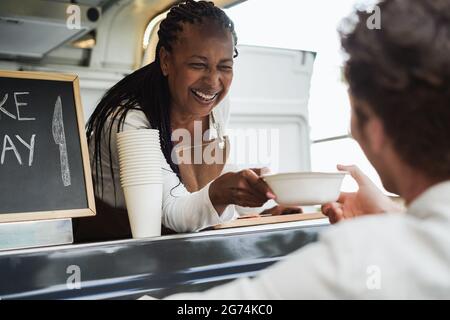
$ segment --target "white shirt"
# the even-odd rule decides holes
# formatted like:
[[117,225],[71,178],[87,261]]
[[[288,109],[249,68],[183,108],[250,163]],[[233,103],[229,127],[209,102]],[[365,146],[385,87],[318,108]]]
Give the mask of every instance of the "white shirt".
[[[209,197],[209,189],[210,183],[197,192],[189,193],[164,159],[163,164],[163,211],[162,223],[167,227],[177,232],[187,232],[196,231],[237,218],[238,214],[236,206],[229,205],[220,216],[212,204]],[[118,123],[117,118],[113,124],[111,136],[111,154],[109,150],[109,134],[108,130],[110,121],[105,122],[101,148],[101,164],[103,175],[103,194],[100,189],[100,195],[104,202],[114,207],[122,208],[126,207],[123,190],[120,184],[118,155],[116,143],[116,135]],[[143,112],[139,110],[130,110],[125,119],[123,131],[151,128],[148,120]],[[212,110],[215,120],[219,124],[224,136],[229,117],[229,104],[227,98]],[[91,166],[95,176],[94,157],[94,146],[92,142],[89,147],[90,151]],[[213,125],[212,118],[210,116],[210,138],[216,138],[218,134]],[[226,164],[223,173],[229,171],[236,171]],[[114,180],[111,174],[110,153],[114,172]],[[101,187],[100,179],[95,179],[96,183]],[[114,190],[113,179],[115,184],[115,194]]]
[[179,294],[168,297],[170,299],[347,299],[450,299],[450,180],[431,187],[412,203],[405,214],[397,213],[366,216],[338,223],[322,234],[318,242],[307,246],[286,257],[284,261],[275,264],[262,272],[254,279],[241,279],[209,290],[203,293]]

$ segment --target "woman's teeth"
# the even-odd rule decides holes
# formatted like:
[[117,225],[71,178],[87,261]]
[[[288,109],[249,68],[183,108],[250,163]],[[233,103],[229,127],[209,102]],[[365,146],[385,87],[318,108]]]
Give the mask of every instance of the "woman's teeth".
[[192,90],[192,91],[196,96],[205,101],[210,101],[214,99],[218,94],[207,94],[197,90]]

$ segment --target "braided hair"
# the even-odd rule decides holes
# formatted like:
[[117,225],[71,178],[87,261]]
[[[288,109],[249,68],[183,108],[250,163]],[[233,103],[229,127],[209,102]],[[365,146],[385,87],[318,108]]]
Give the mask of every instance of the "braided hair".
[[[234,43],[236,47],[237,39],[233,23],[223,10],[215,6],[213,2],[187,0],[171,8],[166,17],[161,23],[158,33],[159,40],[156,48],[155,61],[125,77],[105,93],[90,118],[86,126],[86,133],[89,144],[94,144],[94,180],[96,184],[95,192],[98,197],[100,185],[103,193],[103,176],[101,154],[101,147],[104,131],[107,130],[109,143],[109,159],[112,179],[114,184],[114,173],[112,162],[111,136],[114,121],[118,120],[117,132],[121,131],[128,111],[133,110],[139,110],[143,111],[150,124],[151,128],[159,130],[161,148],[165,158],[173,171],[181,181],[179,168],[172,160],[171,155],[173,148],[171,137],[170,112],[170,95],[167,77],[162,74],[159,55],[161,48],[165,48],[168,52],[172,52],[172,45],[182,30],[182,23],[199,24],[207,19],[215,22],[232,33]],[[238,55],[235,47],[235,53],[234,58]]]

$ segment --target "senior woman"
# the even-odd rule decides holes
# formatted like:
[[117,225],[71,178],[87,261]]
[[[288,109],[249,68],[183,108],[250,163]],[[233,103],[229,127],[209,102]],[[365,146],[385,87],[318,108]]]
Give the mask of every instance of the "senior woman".
[[[174,149],[180,141],[173,141],[175,132],[183,130],[193,136],[201,130],[202,141],[199,145],[207,145],[223,137],[229,112],[228,104],[222,101],[229,91],[233,76],[233,60],[237,55],[236,45],[237,39],[232,22],[223,11],[211,2],[199,1],[187,1],[171,8],[166,18],[162,21],[158,32],[159,40],[156,50],[155,61],[127,76],[108,91],[97,106],[87,125],[87,133],[91,157],[96,194],[97,216],[74,220],[74,234],[77,241],[102,240],[125,238],[131,235],[123,193],[120,185],[116,144],[116,134],[121,131],[153,128],[160,130],[160,140],[163,157],[163,213],[162,222],[165,227],[176,232],[190,232],[236,218],[236,206],[249,207],[259,207],[274,196],[260,178],[258,169],[229,172],[226,166],[226,153],[219,158],[225,161],[199,165],[174,161]],[[226,149],[228,144],[220,140],[221,146],[215,150]],[[276,208],[271,211],[278,214],[286,208]]]

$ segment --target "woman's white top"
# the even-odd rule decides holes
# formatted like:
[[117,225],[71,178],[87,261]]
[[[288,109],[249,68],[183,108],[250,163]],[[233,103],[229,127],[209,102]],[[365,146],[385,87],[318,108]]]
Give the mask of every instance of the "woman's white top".
[[[170,167],[161,152],[163,163],[163,194],[162,223],[167,227],[177,232],[189,232],[196,231],[237,218],[239,214],[235,205],[229,205],[220,216],[213,206],[209,197],[209,189],[210,183],[197,192],[190,193]],[[102,200],[113,207],[122,208],[126,207],[123,190],[120,183],[119,170],[119,164],[116,140],[117,127],[119,120],[115,119],[111,133],[111,143],[109,147],[109,120],[105,123],[101,147],[101,165],[103,176],[103,191],[101,187],[101,180],[95,177],[94,154],[94,144],[90,143],[89,148],[92,168],[96,183],[100,189],[99,196]],[[145,129],[151,128],[148,120],[143,112],[139,110],[130,110],[125,119],[122,131]],[[213,111],[215,120],[219,124],[224,135],[229,117],[229,104],[226,98],[222,103],[215,107]],[[210,117],[210,126],[209,135],[210,139],[217,138],[218,134]],[[226,164],[222,173],[236,170],[231,166]],[[114,173],[114,180],[111,174],[110,154]],[[245,208],[240,208],[240,211],[245,211]],[[111,154],[109,149],[111,146]]]

